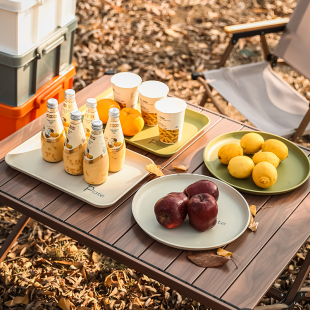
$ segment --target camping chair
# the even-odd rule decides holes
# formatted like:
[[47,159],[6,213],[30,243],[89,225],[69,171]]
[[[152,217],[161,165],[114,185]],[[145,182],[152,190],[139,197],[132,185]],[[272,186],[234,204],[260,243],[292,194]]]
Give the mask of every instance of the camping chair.
[[[310,49],[310,38],[309,34],[310,24],[310,0],[299,0],[289,21],[285,18],[268,21],[225,27],[225,32],[233,35],[218,65],[218,69],[193,74],[192,78],[201,82],[206,91],[200,103],[202,107],[208,99],[212,101],[221,114],[225,114],[212,94],[212,87],[258,128],[264,131],[285,137],[293,136],[293,142],[303,135],[310,132],[310,111],[309,104],[310,96],[306,99],[275,73],[272,68],[276,66],[279,57],[292,67],[309,79],[310,75],[310,63],[309,59]],[[250,37],[255,35],[260,35],[265,61],[232,67],[223,67],[233,48],[240,38]],[[284,32],[275,50],[274,54],[270,54],[264,34],[283,31]]]

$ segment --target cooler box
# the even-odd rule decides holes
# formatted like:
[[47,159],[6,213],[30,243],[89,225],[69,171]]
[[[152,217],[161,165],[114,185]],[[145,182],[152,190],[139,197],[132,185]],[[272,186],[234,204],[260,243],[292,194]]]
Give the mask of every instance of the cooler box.
[[[20,106],[30,99],[36,94],[36,90],[40,88],[54,77],[59,75],[71,65],[72,61],[74,38],[74,33],[77,26],[77,20],[75,19],[63,27],[53,31],[49,37],[26,53],[22,55],[15,56],[0,52],[0,103],[12,106]],[[0,33],[3,33],[5,28],[4,27]],[[48,2],[53,0],[48,0]]]
[[11,107],[7,105],[0,103],[0,122],[1,126],[0,135],[0,141],[16,131],[20,129],[43,114],[47,111],[47,100],[50,98],[56,98],[59,103],[63,102],[65,98],[65,90],[73,87],[73,78],[76,72],[74,66],[71,65],[68,69],[62,72],[62,75],[55,77],[47,83],[47,84],[40,88],[34,96],[21,106],[17,107]]
[[0,0],[0,52],[2,52],[13,55],[20,55],[27,52],[48,36],[58,27],[63,27],[75,18],[76,0]]

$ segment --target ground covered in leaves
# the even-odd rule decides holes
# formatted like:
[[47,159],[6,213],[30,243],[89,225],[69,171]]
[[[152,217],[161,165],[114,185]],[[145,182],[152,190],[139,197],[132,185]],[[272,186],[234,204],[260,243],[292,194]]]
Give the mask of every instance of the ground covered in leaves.
[[[77,0],[77,14],[79,23],[74,50],[74,61],[77,68],[77,74],[74,83],[75,90],[79,90],[99,78],[109,69],[117,71],[132,71],[138,73],[145,80],[156,79],[167,83],[172,94],[197,104],[202,96],[203,90],[199,83],[191,80],[191,73],[215,68],[230,38],[223,31],[223,26],[289,16],[296,4],[295,0],[150,0]],[[205,309],[204,306],[151,279],[112,260],[43,225],[33,221],[29,223],[9,254],[5,262],[0,265],[0,309],[24,309],[28,310],[51,309],[139,309],[143,308],[158,309]],[[259,38],[241,39],[226,64],[231,66],[263,60]],[[310,240],[309,239],[273,286],[286,291],[294,280],[310,246]],[[279,66],[276,70],[283,78],[303,95],[310,90],[310,82],[287,66]],[[4,242],[17,220],[19,213],[6,206],[0,206],[0,245]],[[228,103],[216,95],[221,106],[230,117],[246,123],[246,119]],[[279,34],[267,35],[268,42],[272,48],[278,43]],[[272,298],[264,297],[260,304],[271,304],[275,302]],[[303,302],[296,307],[310,310],[310,304]],[[206,108],[217,111],[211,103],[206,103]],[[300,141],[310,148],[310,143]],[[306,281],[306,285],[310,285],[310,277]]]

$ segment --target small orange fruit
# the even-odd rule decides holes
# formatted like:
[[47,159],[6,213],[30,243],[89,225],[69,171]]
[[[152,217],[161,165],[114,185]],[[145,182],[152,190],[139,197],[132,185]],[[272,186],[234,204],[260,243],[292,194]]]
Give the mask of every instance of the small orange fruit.
[[109,116],[109,109],[112,108],[116,108],[120,109],[120,108],[119,104],[115,101],[111,99],[102,99],[97,102],[97,109],[99,116],[100,120],[105,124],[107,123]]
[[122,128],[124,135],[129,136],[133,136],[137,134],[143,129],[144,125],[144,121],[139,111],[135,109],[131,108],[124,108],[120,111],[120,115],[119,117]]

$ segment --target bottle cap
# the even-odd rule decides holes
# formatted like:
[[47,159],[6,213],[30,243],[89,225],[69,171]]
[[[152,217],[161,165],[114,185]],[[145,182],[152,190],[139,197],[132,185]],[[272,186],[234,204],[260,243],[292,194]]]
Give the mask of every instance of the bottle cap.
[[93,120],[92,123],[92,129],[95,130],[102,130],[103,126],[103,124],[101,120]]
[[47,103],[47,107],[51,109],[54,109],[58,107],[58,103],[57,99],[51,98],[52,99],[48,99]]
[[86,106],[90,108],[95,108],[97,105],[97,100],[94,98],[88,98],[86,102]]
[[78,110],[74,110],[73,112],[72,110],[70,117],[71,115],[71,120],[80,120],[82,115],[80,111]]
[[110,108],[109,111],[109,116],[115,118],[119,117],[120,112],[118,108]]
[[75,91],[72,89],[67,89],[65,92],[65,98],[74,98],[75,96]]

